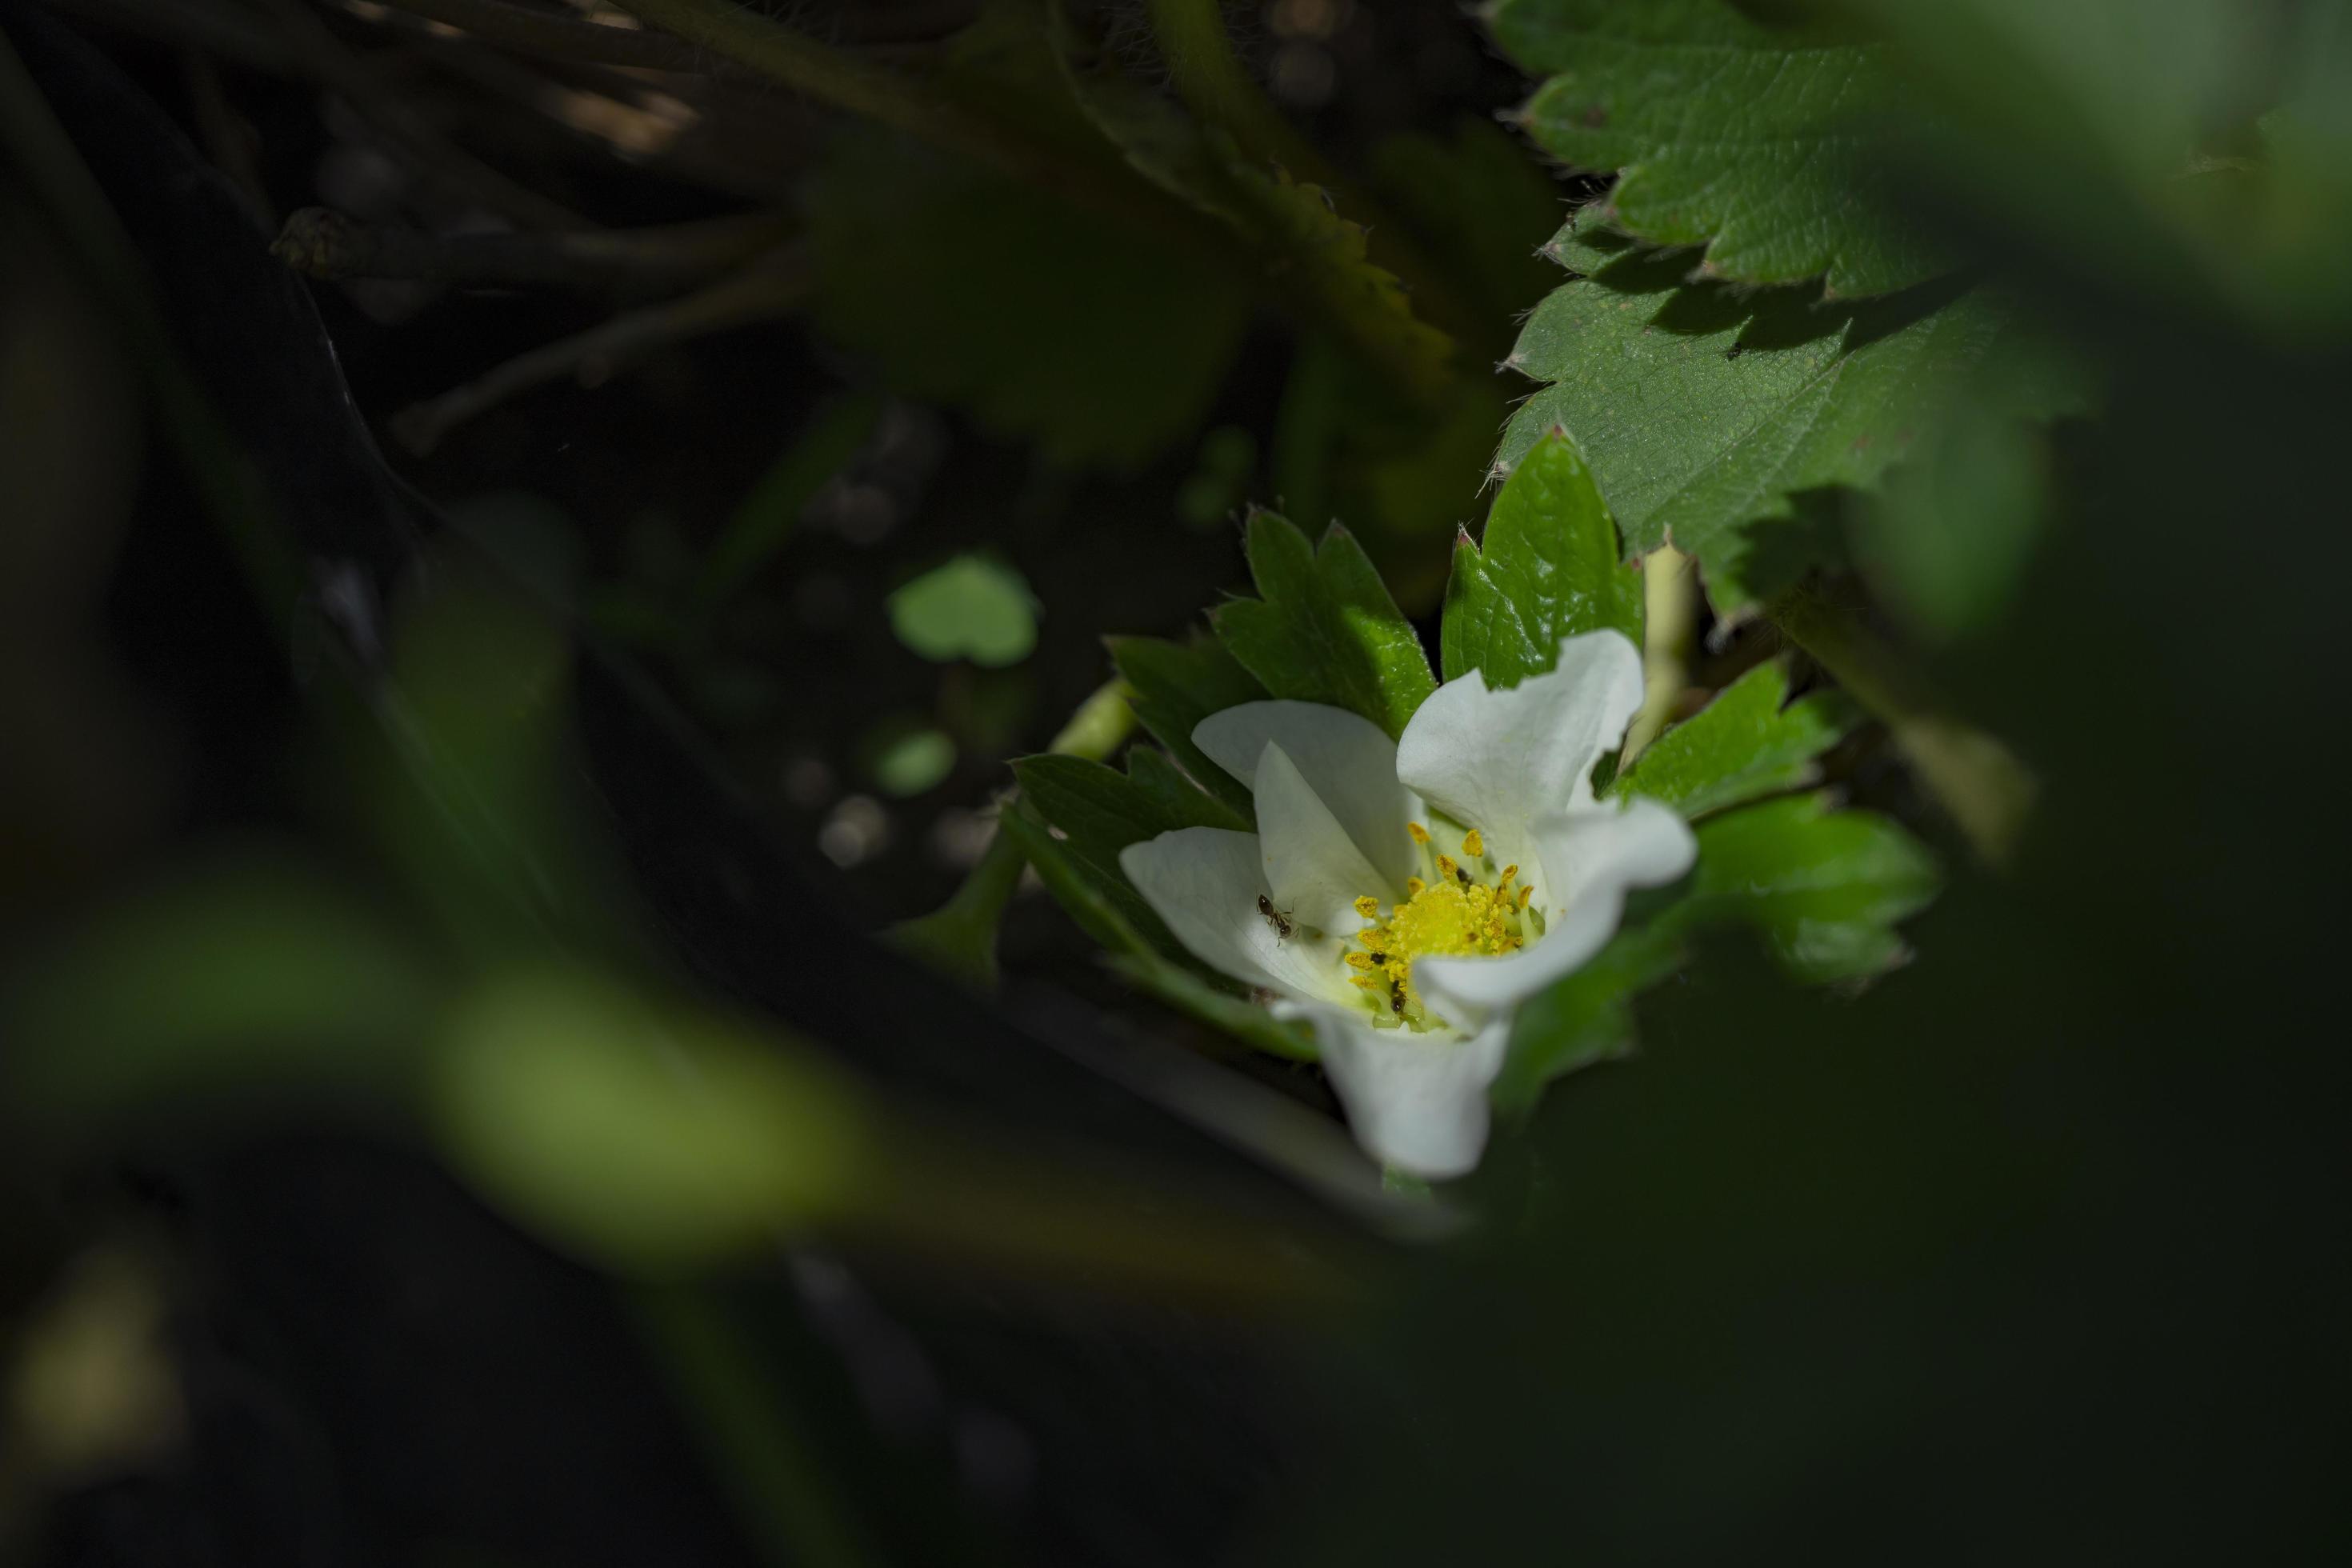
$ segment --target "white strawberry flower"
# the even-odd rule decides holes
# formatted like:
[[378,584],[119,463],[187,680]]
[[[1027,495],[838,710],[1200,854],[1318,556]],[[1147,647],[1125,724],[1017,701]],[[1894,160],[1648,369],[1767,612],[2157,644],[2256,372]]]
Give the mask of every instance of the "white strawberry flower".
[[1274,1013],[1307,1021],[1360,1144],[1384,1165],[1432,1180],[1462,1175],[1475,1166],[1488,1132],[1487,1089],[1503,1065],[1516,1007],[1594,956],[1618,930],[1627,889],[1672,882],[1693,865],[1696,841],[1678,814],[1654,800],[1596,801],[1590,778],[1599,759],[1617,750],[1644,693],[1641,657],[1626,637],[1605,629],[1565,639],[1554,671],[1493,691],[1475,670],[1441,687],[1415,711],[1399,742],[1354,711],[1289,700],[1249,703],[1211,715],[1193,732],[1199,749],[1253,791],[1257,832],[1187,827],[1126,848],[1122,870],[1190,952],[1268,995]]

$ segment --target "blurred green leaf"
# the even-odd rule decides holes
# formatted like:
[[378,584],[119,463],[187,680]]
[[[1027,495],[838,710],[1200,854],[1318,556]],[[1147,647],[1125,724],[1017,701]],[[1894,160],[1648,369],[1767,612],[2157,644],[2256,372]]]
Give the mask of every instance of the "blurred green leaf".
[[1661,799],[1688,817],[1696,817],[1757,798],[1806,786],[1819,776],[1811,760],[1853,731],[1862,719],[1858,708],[1841,691],[1822,691],[1787,705],[1788,678],[1784,665],[1776,661],[1759,666],[1721,691],[1696,715],[1666,730],[1616,781],[1612,793],[1636,793]]
[[1334,523],[1316,548],[1297,528],[1271,512],[1258,512],[1249,521],[1245,548],[1261,598],[1234,600],[1213,611],[1210,619],[1226,647],[1275,697],[1325,703],[1360,712],[1396,736],[1435,686],[1417,635],[1399,611],[1378,573],[1349,531]]
[[942,731],[930,727],[909,727],[901,722],[879,735],[868,765],[875,783],[885,794],[901,799],[924,794],[942,782],[953,769],[958,751],[952,740]]
[[1490,121],[1465,116],[1455,121],[1449,137],[1411,132],[1389,137],[1371,149],[1370,173],[1387,204],[1470,284],[1498,326],[1541,297],[1554,281],[1538,249],[1559,226],[1563,197],[1559,186],[1506,131]]
[[1212,713],[1268,697],[1266,689],[1219,643],[1203,636],[1183,643],[1144,637],[1113,637],[1107,640],[1116,668],[1132,689],[1135,717],[1171,754],[1191,778],[1245,821],[1253,808],[1249,791],[1200,752],[1192,740],[1193,730]]
[[1050,458],[1064,464],[1132,469],[1193,431],[1240,343],[1250,305],[1244,280],[1189,247],[1084,208],[1044,187],[990,175],[959,161],[876,133],[844,134],[809,190],[807,208],[819,285],[814,314],[825,332],[879,359],[893,386],[967,407],[993,429],[1035,440]]
[[1419,318],[1401,281],[1369,258],[1366,230],[1337,211],[1329,195],[1318,187],[1297,182],[1280,166],[1265,171],[1236,166],[1230,171],[1234,201],[1286,292],[1306,298],[1311,309],[1326,317],[1363,359],[1379,368],[1411,400],[1427,405],[1443,399],[1453,382],[1454,340]]
[[1441,633],[1445,679],[1455,679],[1476,668],[1490,689],[1509,687],[1554,667],[1562,639],[1598,629],[1616,629],[1640,648],[1643,638],[1644,591],[1641,573],[1623,564],[1618,531],[1588,469],[1566,435],[1555,430],[1538,441],[1520,460],[1492,506],[1481,547],[1462,536],[1455,548]]
[[1408,401],[1428,405],[1443,398],[1453,378],[1454,341],[1418,316],[1397,277],[1370,259],[1364,228],[1339,213],[1328,191],[1298,181],[1286,168],[1253,162],[1222,131],[1205,131],[1160,92],[1118,69],[1083,67],[1066,22],[1057,16],[1066,77],[1075,101],[1137,172],[1157,186],[1231,231],[1261,268],[1270,287],[1301,315],[1343,341],[1366,363],[1379,367]]
[[1036,605],[1024,578],[1014,569],[985,555],[960,555],[897,589],[887,601],[892,627],[901,643],[923,658],[940,663],[967,658],[984,667],[1000,668],[1025,659],[1035,645]]
[[1864,303],[1822,301],[1811,289],[1751,289],[1687,282],[1688,253],[1643,251],[1599,228],[1588,212],[1561,231],[1553,251],[1589,276],[1558,289],[1538,309],[1522,333],[1512,363],[1548,383],[1513,417],[1499,456],[1513,464],[1553,427],[1563,428],[1583,455],[1633,550],[1645,552],[1669,542],[1698,560],[1717,608],[1735,613],[1787,586],[1843,551],[1836,521],[1807,500],[1832,487],[1869,487],[1965,402],[2015,418],[2046,418],[2085,404],[2080,375],[2029,329],[2012,303],[1990,288],[1940,284]]
[[1854,37],[1769,27],[1724,0],[1501,0],[1491,16],[1497,40],[1525,69],[1551,73],[1523,110],[1522,126],[1546,150],[1577,168],[1620,174],[1607,200],[1610,223],[1648,242],[1705,247],[1704,275],[1752,283],[1788,283],[1824,275],[1837,295],[1888,293],[1949,270],[1952,263],[1871,195],[1880,173],[1871,160],[1872,136],[1898,91],[1881,44]]
[[1881,597],[1927,640],[1948,641],[1992,626],[2006,606],[2033,555],[2053,507],[2048,443],[2043,431],[1969,403],[1956,410],[1910,461],[1892,471],[1878,490],[1862,497],[1849,513],[1848,537],[1854,559]]
[[520,972],[482,984],[451,1016],[438,1049],[433,1106],[449,1159],[494,1202],[553,1244],[624,1272],[664,1272],[700,1266],[851,1211],[881,1173],[866,1107],[845,1085],[813,1059],[684,1006],[656,1004],[632,991],[581,972]]
[[262,851],[186,876],[116,907],[50,956],[16,975],[5,1012],[13,1060],[9,1100],[33,1112],[55,1114],[147,1107],[201,1093],[295,1091],[323,1084],[356,1086],[389,1096],[398,1092],[433,1023],[442,981],[395,930],[318,875]]

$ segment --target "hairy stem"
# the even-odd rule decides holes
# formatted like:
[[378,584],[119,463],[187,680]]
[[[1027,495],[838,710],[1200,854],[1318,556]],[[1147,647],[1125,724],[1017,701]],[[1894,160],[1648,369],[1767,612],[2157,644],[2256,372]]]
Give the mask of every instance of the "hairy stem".
[[1669,545],[1650,552],[1643,561],[1645,596],[1644,698],[1627,734],[1620,767],[1629,766],[1664,728],[1687,685],[1696,620],[1698,585],[1689,558]]

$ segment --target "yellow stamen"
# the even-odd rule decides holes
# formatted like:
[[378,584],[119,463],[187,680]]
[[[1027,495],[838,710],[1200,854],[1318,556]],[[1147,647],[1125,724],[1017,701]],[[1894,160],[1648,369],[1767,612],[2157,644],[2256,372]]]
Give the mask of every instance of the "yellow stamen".
[[1417,845],[1427,845],[1430,841],[1430,834],[1425,826],[1418,823],[1408,823],[1407,829],[1410,836]]
[[1532,884],[1521,886],[1517,900],[1517,908],[1522,911],[1526,910],[1532,899]]
[[1499,879],[1498,889],[1507,889],[1518,874],[1519,867],[1515,863],[1504,868]]
[[1462,845],[1463,851],[1465,856],[1472,858],[1482,858],[1485,852],[1482,835],[1475,827],[1465,836]]
[[1374,896],[1368,894],[1358,897],[1353,903],[1353,908],[1360,916],[1368,921],[1378,919],[1381,901]]
[[1344,961],[1349,966],[1360,970],[1370,970],[1375,967],[1375,962],[1369,954],[1360,952],[1350,952],[1344,955]]
[[1425,889],[1427,885],[1423,879],[1416,876],[1409,876],[1404,885],[1409,900],[1418,897]]
[[1455,879],[1459,874],[1459,865],[1449,856],[1441,853],[1437,858],[1436,865],[1442,878],[1447,880]]

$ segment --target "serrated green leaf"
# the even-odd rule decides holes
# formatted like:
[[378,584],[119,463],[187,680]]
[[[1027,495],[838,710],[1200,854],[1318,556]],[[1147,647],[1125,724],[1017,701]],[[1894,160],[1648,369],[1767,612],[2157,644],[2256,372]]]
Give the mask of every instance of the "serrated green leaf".
[[1100,61],[1084,66],[1066,22],[1059,25],[1066,79],[1077,106],[1138,173],[1234,233],[1263,267],[1273,289],[1391,378],[1410,399],[1430,405],[1443,400],[1452,383],[1452,338],[1419,318],[1397,277],[1370,260],[1365,228],[1339,214],[1323,188],[1296,181],[1287,170],[1246,159],[1223,132],[1204,130],[1156,89]]
[[1449,138],[1412,132],[1391,136],[1372,149],[1370,171],[1388,205],[1473,288],[1498,321],[1507,321],[1541,297],[1553,281],[1536,248],[1558,226],[1562,202],[1560,188],[1505,130],[1487,120],[1465,117],[1456,122]]
[[1757,667],[1720,692],[1696,715],[1666,730],[1616,782],[1612,793],[1636,793],[1660,799],[1692,818],[1764,796],[1804,787],[1818,776],[1811,760],[1853,731],[1862,719],[1858,708],[1840,691],[1822,691],[1789,705],[1787,670],[1777,661]]
[[[1015,760],[1011,765],[1020,788],[1020,805],[1028,808],[1045,829],[1047,856],[1066,863],[1069,874],[1118,918],[1106,945],[1150,952],[1188,965],[1195,964],[1118,867],[1118,853],[1128,846],[1186,826],[1231,826],[1231,812],[1199,790],[1179,793],[1151,786],[1097,762],[1051,753]],[[1039,864],[1040,873],[1059,896],[1064,891]],[[1072,904],[1072,912],[1085,921],[1087,910]]]
[[1164,754],[1140,744],[1129,750],[1128,761],[1129,783],[1160,811],[1164,819],[1180,826],[1209,826],[1238,831],[1254,831],[1253,818],[1207,794]]
[[1515,1020],[1508,1055],[1492,1092],[1498,1108],[1525,1110],[1549,1079],[1622,1053],[1633,1043],[1633,998],[1673,973],[1687,958],[1689,939],[1706,930],[1743,926],[1757,932],[1779,964],[1799,982],[1819,984],[1865,979],[1898,963],[1907,952],[1894,925],[1928,903],[1937,886],[1937,873],[1927,851],[1898,825],[1874,813],[1831,810],[1824,795],[1813,795],[1774,800],[1714,817],[1697,826],[1698,858],[1694,874],[1676,888],[1635,895],[1619,934],[1591,962],[1524,1005]]
[[1211,621],[1228,651],[1276,697],[1324,703],[1358,711],[1396,736],[1435,686],[1418,637],[1401,613],[1372,564],[1348,531],[1334,523],[1314,548],[1300,531],[1276,514],[1259,511],[1247,525],[1246,552],[1261,599],[1229,602],[1213,613]]
[[1898,91],[1883,44],[1864,38],[1766,26],[1727,0],[1502,0],[1492,16],[1496,39],[1524,68],[1551,74],[1523,110],[1522,127],[1544,149],[1578,168],[1620,174],[1608,200],[1613,224],[1654,243],[1705,246],[1707,274],[1749,283],[1785,283],[1822,276],[1837,294],[1877,294],[1906,288],[1951,269],[1951,260],[1869,195],[1877,180],[1871,145]]
[[1107,640],[1115,666],[1133,692],[1132,706],[1138,721],[1164,746],[1192,779],[1241,817],[1249,818],[1253,804],[1248,791],[1199,751],[1191,739],[1197,725],[1211,714],[1247,702],[1265,700],[1269,692],[1220,643],[1202,636],[1184,644],[1147,637],[1114,637]]
[[1557,289],[1529,319],[1510,363],[1549,384],[1528,401],[1507,431],[1500,459],[1508,466],[1555,426],[1565,429],[1583,455],[1634,552],[1670,542],[1697,558],[1717,609],[1736,613],[1791,584],[1812,567],[1840,558],[1842,526],[1818,501],[1832,487],[1869,487],[1957,405],[1969,400],[2033,420],[2084,405],[2080,380],[2029,328],[2013,304],[1990,288],[1943,283],[1874,301],[1824,303],[1812,289],[1753,290],[1687,282],[1688,255],[1638,250],[1593,229],[1586,217],[1557,237],[1555,251],[1583,264],[1609,255],[1587,278]]
[[1047,820],[1026,797],[1017,797],[1000,814],[999,829],[1012,839],[1051,895],[1097,944],[1110,951],[1156,956],[1151,940],[1137,928],[1102,878],[1079,864],[1055,836]]
[[1800,981],[1822,983],[1867,977],[1899,963],[1907,950],[1893,926],[1930,901],[1938,882],[1935,864],[1923,847],[1894,821],[1864,811],[1832,811],[1823,796],[1815,794],[1770,801],[1712,818],[1698,826],[1699,858],[1690,893],[1675,915],[1686,931],[1706,925],[1743,924],[1758,931],[1779,963]]
[[1312,1033],[1302,1024],[1286,1023],[1238,992],[1228,978],[1203,970],[1188,957],[1175,962],[1154,944],[1160,940],[1135,926],[1130,907],[1086,864],[1067,836],[1058,837],[1025,792],[1003,816],[1003,825],[1057,900],[1109,953],[1108,965],[1142,991],[1199,1020],[1269,1053],[1302,1060],[1316,1059]]
[[1453,339],[1418,318],[1399,279],[1370,259],[1366,230],[1339,213],[1323,189],[1295,181],[1286,170],[1235,167],[1232,181],[1235,203],[1266,253],[1279,287],[1314,301],[1360,353],[1401,382],[1399,390],[1423,402],[1442,402],[1452,384]]
[[1643,587],[1641,574],[1622,563],[1618,531],[1585,464],[1565,436],[1555,431],[1538,441],[1518,462],[1490,510],[1482,548],[1458,542],[1441,639],[1445,679],[1452,680],[1477,668],[1490,688],[1509,687],[1554,667],[1561,640],[1585,632],[1614,628],[1640,647],[1643,634]]
[[1037,185],[1007,180],[896,138],[870,132],[843,135],[809,188],[806,208],[818,283],[813,314],[826,333],[882,361],[893,386],[965,406],[992,428],[1033,440],[1063,464],[1134,468],[1192,433],[1238,348],[1252,303],[1244,279],[1158,235],[1133,231]]

